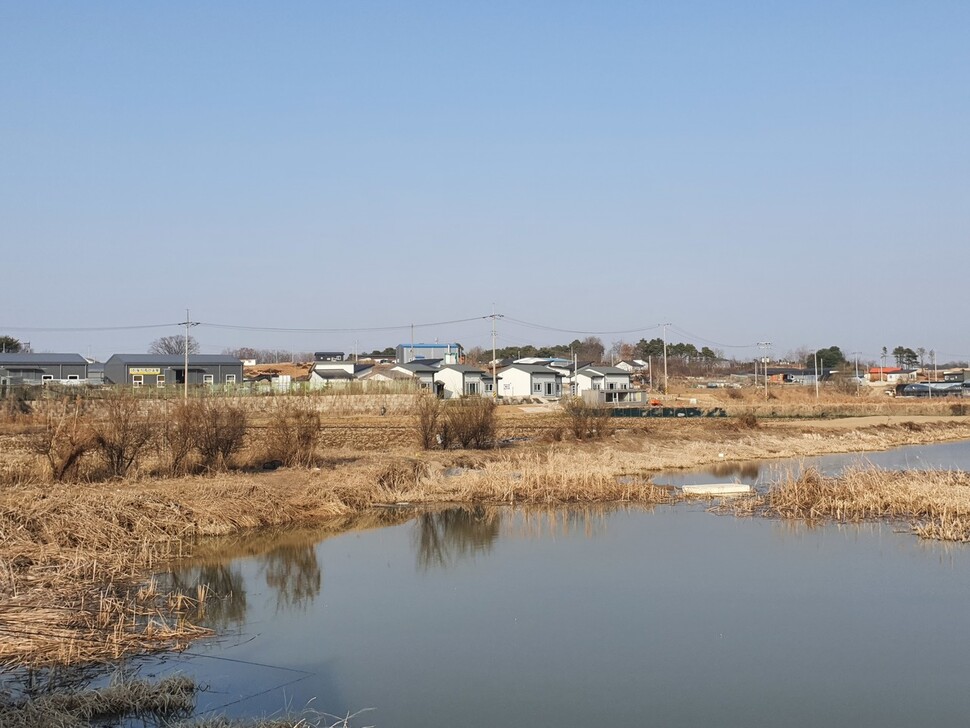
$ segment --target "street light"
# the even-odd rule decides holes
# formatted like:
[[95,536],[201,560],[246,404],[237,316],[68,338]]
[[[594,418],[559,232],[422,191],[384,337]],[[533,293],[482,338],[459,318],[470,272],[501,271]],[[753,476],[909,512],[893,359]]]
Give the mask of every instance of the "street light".
[[768,387],[769,383],[768,374],[768,365],[770,358],[766,355],[772,344],[768,340],[763,342],[758,342],[757,345],[764,353],[761,358],[761,361],[763,365],[763,371],[765,390],[765,398],[768,399]]

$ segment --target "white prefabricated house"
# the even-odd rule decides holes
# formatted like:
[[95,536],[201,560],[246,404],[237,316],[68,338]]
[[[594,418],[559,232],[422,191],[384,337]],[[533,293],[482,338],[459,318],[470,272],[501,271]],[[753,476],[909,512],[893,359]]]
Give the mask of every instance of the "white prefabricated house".
[[485,372],[472,366],[453,364],[451,365],[442,365],[435,377],[441,396],[446,399],[451,399],[466,396],[480,396],[485,394],[484,380],[486,376]]
[[545,366],[514,364],[501,370],[500,377],[499,394],[503,397],[538,397],[552,399],[560,398],[562,394],[562,382],[563,378],[561,374]]
[[584,391],[599,390],[629,390],[631,386],[631,376],[629,372],[617,367],[601,366],[589,366],[576,371],[577,394],[581,395]]

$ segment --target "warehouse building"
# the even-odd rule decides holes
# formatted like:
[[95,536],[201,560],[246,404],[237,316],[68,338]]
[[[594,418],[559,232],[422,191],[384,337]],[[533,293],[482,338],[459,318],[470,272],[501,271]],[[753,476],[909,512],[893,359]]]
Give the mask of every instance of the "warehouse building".
[[[104,363],[104,375],[106,384],[127,385],[138,387],[160,387],[182,385],[186,383],[185,359],[183,355],[115,354]],[[207,355],[193,354],[188,357],[188,385],[239,385],[243,379],[243,365],[240,359],[226,355]]]
[[12,385],[27,384],[82,382],[88,378],[88,361],[79,354],[59,353],[1,353],[0,358],[0,378]]

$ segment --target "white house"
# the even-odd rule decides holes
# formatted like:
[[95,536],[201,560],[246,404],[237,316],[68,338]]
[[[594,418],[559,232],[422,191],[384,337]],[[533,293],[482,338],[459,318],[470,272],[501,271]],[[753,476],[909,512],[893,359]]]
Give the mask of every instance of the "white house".
[[628,360],[623,360],[616,362],[615,366],[618,368],[628,372],[638,372],[647,370],[649,366],[648,362],[640,359],[630,359]]
[[457,398],[463,396],[472,396],[485,394],[484,380],[486,372],[471,366],[455,364],[446,364],[441,367],[435,376],[435,380],[442,397],[446,399]]
[[396,365],[390,370],[393,372],[399,372],[418,380],[421,388],[435,388],[435,384],[439,370],[438,368],[439,360],[435,360],[431,363],[420,360],[415,360],[410,362]]
[[562,396],[562,382],[563,378],[561,374],[545,366],[518,364],[514,364],[501,370],[500,374],[499,393],[501,397],[529,397],[558,398]]
[[629,390],[631,386],[631,376],[629,372],[618,367],[600,366],[588,366],[576,372],[577,395],[581,395],[584,391],[597,390]]
[[336,361],[324,361],[316,362],[310,372],[308,380],[311,387],[335,386],[343,385],[359,379],[364,374],[371,369],[373,365],[356,363],[348,360]]

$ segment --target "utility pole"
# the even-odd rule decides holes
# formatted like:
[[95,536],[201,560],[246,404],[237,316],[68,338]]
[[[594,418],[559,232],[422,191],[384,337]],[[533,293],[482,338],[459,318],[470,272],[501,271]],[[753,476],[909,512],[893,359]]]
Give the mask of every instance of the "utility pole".
[[193,322],[190,318],[189,309],[186,307],[186,320],[180,324],[185,326],[184,343],[184,359],[183,382],[183,398],[187,403],[188,395],[189,363],[189,328],[199,325],[199,322]]
[[816,403],[819,399],[819,363],[817,351],[814,356],[815,372],[815,387]]
[[668,326],[673,325],[668,322],[666,323],[660,324],[663,328],[663,353],[664,375],[663,393],[666,395],[668,391],[668,378],[667,355],[667,338],[666,331]]
[[769,395],[768,388],[769,384],[767,367],[769,362],[769,357],[767,353],[772,345],[770,341],[757,342],[758,347],[764,352],[761,358],[763,366],[763,371],[765,391],[765,397],[767,401]]
[[503,317],[503,315],[495,313],[495,306],[493,302],[493,310],[490,316],[492,324],[491,330],[492,348],[493,355],[492,364],[493,396],[494,400],[498,398],[497,379],[497,372],[496,323],[497,318]]

